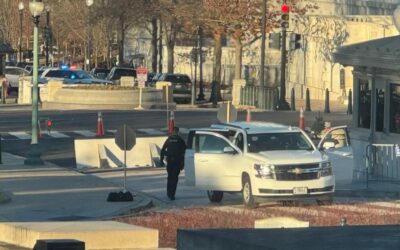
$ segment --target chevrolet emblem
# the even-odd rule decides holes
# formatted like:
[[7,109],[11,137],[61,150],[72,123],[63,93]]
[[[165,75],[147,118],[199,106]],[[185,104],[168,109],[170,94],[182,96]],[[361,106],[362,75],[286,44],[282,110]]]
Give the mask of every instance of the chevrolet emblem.
[[296,168],[292,170],[292,174],[293,173],[297,175],[304,173],[304,170],[300,168]]

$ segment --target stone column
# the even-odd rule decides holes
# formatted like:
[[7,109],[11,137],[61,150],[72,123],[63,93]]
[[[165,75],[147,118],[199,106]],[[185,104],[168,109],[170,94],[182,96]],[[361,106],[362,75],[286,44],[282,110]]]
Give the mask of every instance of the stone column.
[[245,86],[246,86],[246,80],[242,79],[237,79],[233,80],[232,98],[232,104],[236,106],[238,106],[240,103],[241,88]]

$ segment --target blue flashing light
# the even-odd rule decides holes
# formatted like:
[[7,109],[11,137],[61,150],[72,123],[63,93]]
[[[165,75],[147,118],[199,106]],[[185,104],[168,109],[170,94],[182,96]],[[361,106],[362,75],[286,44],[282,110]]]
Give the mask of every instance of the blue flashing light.
[[66,65],[61,65],[61,69],[63,70],[67,70],[68,68],[68,66]]

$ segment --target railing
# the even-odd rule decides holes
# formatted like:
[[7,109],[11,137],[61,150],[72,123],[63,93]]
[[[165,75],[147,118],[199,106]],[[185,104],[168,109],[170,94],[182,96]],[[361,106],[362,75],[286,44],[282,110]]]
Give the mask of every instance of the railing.
[[367,182],[367,189],[368,187],[368,183],[372,181],[383,182],[389,182],[393,183],[400,184],[400,144],[371,144],[366,147],[367,171],[367,176],[366,174]]
[[277,105],[279,94],[279,93],[278,89],[274,88],[267,87],[251,86],[245,86],[241,88],[240,97],[240,105],[245,105],[254,106],[257,108],[269,110],[275,110]]

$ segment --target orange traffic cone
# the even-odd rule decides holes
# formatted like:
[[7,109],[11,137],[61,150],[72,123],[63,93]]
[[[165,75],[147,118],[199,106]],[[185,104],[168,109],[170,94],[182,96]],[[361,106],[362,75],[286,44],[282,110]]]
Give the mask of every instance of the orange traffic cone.
[[104,130],[103,122],[102,117],[102,116],[101,112],[98,112],[97,126],[96,133],[96,137],[100,137],[105,135]]
[[303,131],[305,129],[305,125],[304,114],[303,107],[301,107],[300,110],[299,125],[299,129],[300,127]]
[[171,111],[168,125],[168,132],[170,136],[173,132],[175,126],[174,117],[174,111]]
[[252,120],[251,112],[250,109],[247,109],[246,122],[251,122]]

